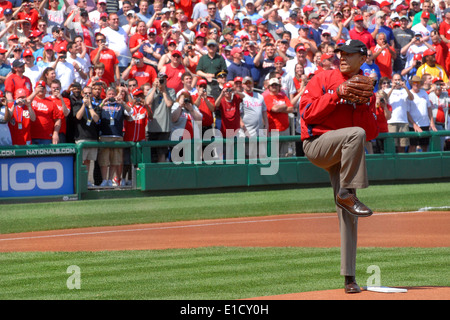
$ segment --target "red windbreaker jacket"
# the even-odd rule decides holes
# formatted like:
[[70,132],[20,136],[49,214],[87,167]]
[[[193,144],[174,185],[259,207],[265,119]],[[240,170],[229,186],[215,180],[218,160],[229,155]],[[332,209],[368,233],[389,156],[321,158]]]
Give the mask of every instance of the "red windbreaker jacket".
[[368,104],[355,104],[339,98],[336,93],[337,87],[349,78],[341,73],[339,69],[322,71],[312,77],[307,86],[304,93],[301,98],[300,105],[301,139],[304,140],[311,137],[321,135],[331,130],[357,126],[363,128],[366,132],[366,141],[374,139],[378,136],[379,131],[376,119],[375,101],[377,101],[374,94]]

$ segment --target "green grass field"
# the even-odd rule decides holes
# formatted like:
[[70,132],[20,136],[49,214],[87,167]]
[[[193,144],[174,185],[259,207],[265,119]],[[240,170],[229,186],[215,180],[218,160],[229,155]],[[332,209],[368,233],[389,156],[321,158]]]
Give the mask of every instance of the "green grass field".
[[[54,253],[46,252],[24,253],[0,253],[0,299],[90,299],[122,299],[188,300],[193,299],[234,299],[308,291],[342,288],[342,278],[339,274],[340,248],[235,248],[213,247],[184,250],[157,250],[139,251]],[[0,233],[7,233],[68,228],[188,220],[314,212],[335,212],[331,188],[311,188],[248,192],[191,194],[187,195],[64,202],[4,205],[0,206]],[[380,266],[382,286],[450,286],[449,260],[450,248],[358,248],[357,277],[360,285],[364,285],[369,276],[366,269],[372,265]],[[428,183],[409,185],[375,185],[358,193],[359,197],[375,211],[413,211],[428,207],[445,207],[449,205],[448,194],[450,183]],[[67,282],[73,274],[66,272],[69,266],[78,266],[80,273],[81,289],[68,289]]]

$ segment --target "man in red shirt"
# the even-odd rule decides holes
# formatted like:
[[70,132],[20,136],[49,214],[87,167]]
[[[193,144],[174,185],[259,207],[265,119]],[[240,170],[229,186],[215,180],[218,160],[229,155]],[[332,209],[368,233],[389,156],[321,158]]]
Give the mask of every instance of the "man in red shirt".
[[59,133],[59,143],[66,143],[66,136],[67,130],[66,117],[70,114],[71,106],[69,98],[64,98],[61,94],[61,83],[57,78],[51,82],[50,87],[51,93],[50,100],[52,100],[59,110],[61,122],[61,127]]
[[183,89],[183,84],[181,81],[181,76],[187,71],[182,63],[182,57],[183,57],[181,52],[177,50],[173,50],[171,54],[171,62],[165,65],[161,68],[160,72],[167,74],[167,87],[172,88],[177,92]]
[[211,129],[214,121],[214,117],[213,114],[215,110],[215,99],[211,96],[207,96],[207,83],[205,79],[201,78],[197,83],[197,87],[198,89],[197,93],[192,95],[192,99],[194,102],[195,106],[197,106],[199,110],[202,114],[202,136],[206,130]]
[[25,89],[28,96],[32,91],[32,85],[31,80],[27,77],[23,75],[25,71],[25,63],[19,60],[14,60],[12,67],[12,72],[5,80],[5,95],[8,102],[13,102],[16,98],[14,94],[19,89]]
[[356,197],[356,189],[368,188],[368,179],[365,161],[365,142],[375,139],[378,134],[378,128],[375,112],[375,95],[373,94],[368,103],[349,103],[341,94],[345,89],[346,81],[355,75],[362,75],[361,67],[367,58],[367,48],[364,43],[358,40],[349,40],[335,50],[336,55],[339,60],[339,69],[323,71],[311,78],[308,83],[300,102],[299,110],[301,126],[301,138],[303,142],[303,149],[307,158],[315,165],[327,171],[333,188],[341,235],[341,275],[345,277],[345,293],[358,293],[362,291],[355,281],[357,242],[357,230],[358,218],[370,216],[373,212]]
[[238,135],[241,127],[241,123],[243,124],[240,114],[240,105],[242,101],[241,93],[236,92],[233,88],[233,83],[227,82],[224,87],[216,101],[215,104],[218,108],[221,114],[221,126],[220,130],[224,138],[230,138]]
[[105,66],[105,71],[103,76],[111,83],[116,83],[118,86],[120,81],[119,63],[118,59],[114,51],[108,48],[106,44],[106,37],[100,33],[96,33],[95,38],[96,43],[98,48],[92,51],[90,55],[91,60],[93,65],[97,64],[101,61]]
[[31,0],[23,0],[22,3],[22,9],[17,15],[17,19],[19,20],[23,20],[27,19],[31,24],[31,29],[33,30],[37,29],[37,26],[39,18],[39,12],[34,8]]
[[38,81],[35,88],[36,94],[31,104],[36,116],[36,121],[32,122],[31,129],[32,144],[59,144],[59,132],[61,128],[61,116],[57,106],[50,98],[46,96],[45,81]]
[[[268,86],[268,92],[263,95],[266,106],[269,125],[269,136],[274,131],[278,131],[279,136],[285,136],[290,135],[290,130],[289,113],[293,113],[294,109],[292,104],[288,97],[281,91],[281,82],[276,78],[270,78]],[[279,157],[285,157],[288,153],[288,149],[291,142],[283,142],[279,144]]]
[[10,102],[8,106],[12,114],[12,117],[9,123],[8,123],[11,135],[13,145],[31,145],[31,122],[36,120],[36,116],[31,106],[30,102],[34,97],[37,93],[33,93],[29,98],[25,89],[18,89],[15,93],[16,98],[15,102]]
[[122,78],[125,80],[132,78],[136,79],[138,82],[138,86],[139,88],[143,85],[147,83],[153,84],[157,77],[156,71],[151,65],[145,64],[143,60],[144,56],[141,52],[137,51],[132,55],[132,59],[130,64],[125,70],[122,74]]
[[349,35],[351,39],[358,40],[362,41],[366,46],[367,48],[371,48],[375,45],[375,41],[371,34],[368,31],[364,26],[364,20],[362,16],[360,15],[356,15],[354,19],[354,28],[349,31]]

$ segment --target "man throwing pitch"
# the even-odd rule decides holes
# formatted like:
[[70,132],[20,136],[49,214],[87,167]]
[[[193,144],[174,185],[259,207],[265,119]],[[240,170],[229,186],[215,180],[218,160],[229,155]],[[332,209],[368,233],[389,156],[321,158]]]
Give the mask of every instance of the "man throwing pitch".
[[329,174],[334,193],[340,228],[341,240],[341,275],[345,276],[345,293],[359,293],[361,290],[355,279],[357,240],[357,228],[358,218],[371,216],[373,212],[356,197],[356,189],[368,188],[368,180],[365,159],[364,143],[377,137],[378,131],[375,113],[375,96],[373,92],[374,84],[371,78],[362,76],[361,65],[365,62],[367,54],[367,48],[360,40],[348,40],[345,44],[337,48],[335,52],[340,62],[338,69],[324,71],[314,76],[309,82],[300,101],[301,133],[305,155],[315,165],[326,170]]

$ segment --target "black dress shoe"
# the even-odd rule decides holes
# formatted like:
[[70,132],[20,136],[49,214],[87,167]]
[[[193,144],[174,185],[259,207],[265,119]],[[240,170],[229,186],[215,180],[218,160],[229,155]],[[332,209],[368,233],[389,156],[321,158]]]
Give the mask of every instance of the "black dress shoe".
[[352,293],[360,293],[361,291],[361,289],[358,284],[357,284],[354,276],[346,276],[345,279],[345,293],[349,294]]
[[354,283],[345,284],[345,293],[349,294],[354,293],[360,293],[361,291],[361,289],[356,282],[352,282]]
[[336,204],[341,208],[345,210],[351,214],[357,217],[367,217],[372,215],[373,213],[371,209],[370,209],[365,205],[361,202],[359,200],[354,194],[349,194],[347,195],[349,196],[341,198],[338,194],[336,197]]

